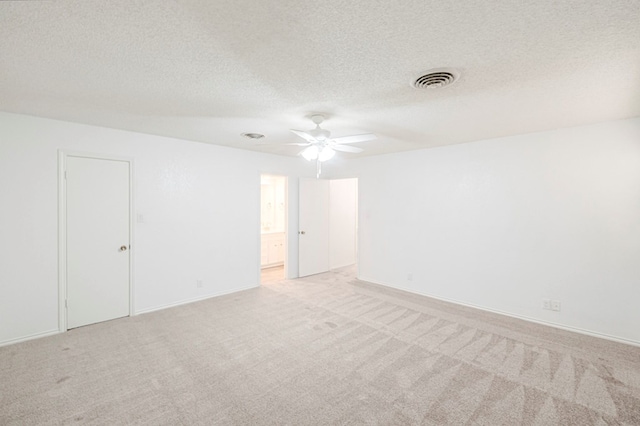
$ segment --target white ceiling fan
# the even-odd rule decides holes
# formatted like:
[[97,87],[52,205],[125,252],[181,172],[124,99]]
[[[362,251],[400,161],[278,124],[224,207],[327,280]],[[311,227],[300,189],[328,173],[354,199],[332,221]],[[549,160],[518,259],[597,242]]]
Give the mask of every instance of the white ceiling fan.
[[316,160],[318,168],[318,177],[320,173],[320,163],[329,160],[334,156],[336,151],[354,153],[358,153],[364,150],[360,148],[347,145],[349,144],[361,142],[377,139],[374,134],[363,134],[331,138],[331,132],[319,126],[324,120],[324,116],[318,114],[310,117],[312,121],[316,124],[316,128],[309,131],[303,131],[291,129],[289,130],[302,138],[307,142],[294,143],[290,145],[306,146],[299,154],[308,161]]

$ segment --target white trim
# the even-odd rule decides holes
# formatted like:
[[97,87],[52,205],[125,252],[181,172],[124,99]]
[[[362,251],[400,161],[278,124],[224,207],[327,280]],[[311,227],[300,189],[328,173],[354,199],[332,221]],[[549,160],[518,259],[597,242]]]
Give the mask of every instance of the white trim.
[[40,338],[52,336],[61,333],[58,329],[44,332],[38,333],[33,334],[17,338],[6,340],[0,342],[0,347],[11,345],[23,342]]
[[137,223],[136,219],[135,196],[134,192],[135,190],[135,161],[132,157],[125,160],[129,162],[129,224],[129,287],[130,292],[129,297],[129,316],[134,316],[135,296],[134,288],[136,243],[135,240],[135,224]]
[[66,160],[66,156],[64,151],[60,150],[58,152],[58,296],[59,300],[58,307],[58,331],[63,332],[67,330],[66,325],[66,310],[65,306],[66,296],[66,204],[66,187],[65,182]]
[[262,178],[262,174],[259,170],[258,173],[258,216],[256,224],[257,224],[257,261],[258,265],[257,272],[257,284],[260,285],[262,284],[261,280],[262,266],[261,264],[262,260],[262,235],[261,231],[262,215]]
[[427,297],[442,301],[493,313],[510,317],[538,324],[552,327],[593,337],[600,338],[625,344],[640,347],[640,341],[633,340],[585,329],[537,319],[508,312],[502,311],[447,298],[435,296],[424,292],[420,292],[415,290],[374,281],[358,275],[358,280],[367,282]]
[[284,209],[284,260],[283,267],[284,279],[289,279],[288,267],[289,263],[289,243],[288,239],[289,231],[289,176],[284,175],[284,200],[285,204]]
[[136,311],[135,315],[144,314],[166,309],[183,305],[217,297],[226,295],[231,294],[242,291],[259,288],[261,285],[254,285],[222,292],[200,296],[193,298],[186,299],[176,302],[168,304],[144,309]]
[[134,316],[134,259],[135,253],[134,228],[135,224],[134,191],[134,158],[68,150],[58,150],[58,297],[59,301],[58,308],[58,332],[67,332],[67,312],[66,305],[67,283],[66,265],[67,261],[66,254],[67,249],[66,238],[66,161],[67,157],[77,157],[127,162],[129,166],[129,245],[129,316]]
[[[254,285],[237,289],[196,297],[165,305],[145,309],[135,312],[134,315],[144,314],[179,306],[204,300],[248,290],[259,288],[259,285]],[[4,341],[0,341],[0,347],[19,343],[40,338],[52,336],[66,332],[62,330],[51,330],[49,331],[43,332],[17,338]]]
[[343,268],[348,266],[357,265],[357,263],[355,262],[353,263],[347,264],[343,264],[335,266],[330,269],[330,271],[335,271],[335,270]]

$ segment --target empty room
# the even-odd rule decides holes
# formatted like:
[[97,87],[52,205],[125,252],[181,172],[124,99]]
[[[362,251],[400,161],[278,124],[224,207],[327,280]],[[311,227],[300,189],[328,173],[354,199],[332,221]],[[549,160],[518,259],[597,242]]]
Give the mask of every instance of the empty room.
[[349,2],[150,0],[79,1],[4,1],[0,8],[0,424],[299,425],[335,424],[422,425],[640,425],[640,1],[627,1]]

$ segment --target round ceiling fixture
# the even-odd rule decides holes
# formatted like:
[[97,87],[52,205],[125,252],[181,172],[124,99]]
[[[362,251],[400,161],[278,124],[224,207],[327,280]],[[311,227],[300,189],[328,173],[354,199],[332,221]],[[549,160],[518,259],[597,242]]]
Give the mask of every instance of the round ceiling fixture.
[[441,88],[453,84],[459,77],[459,73],[457,70],[450,68],[436,68],[438,69],[433,69],[426,72],[411,83],[412,86],[417,89],[432,89]]
[[254,133],[242,133],[241,135],[246,138],[254,140],[261,139],[265,137],[265,135],[264,134]]

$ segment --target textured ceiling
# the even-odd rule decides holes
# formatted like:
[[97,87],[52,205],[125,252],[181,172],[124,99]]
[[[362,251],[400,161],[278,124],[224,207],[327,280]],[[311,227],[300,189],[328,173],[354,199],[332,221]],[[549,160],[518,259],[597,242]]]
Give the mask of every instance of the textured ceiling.
[[[62,0],[54,1],[0,1],[0,110],[294,156],[300,148],[282,144],[299,141],[287,129],[311,129],[310,113],[326,113],[325,127],[336,136],[373,131],[379,140],[358,144],[368,155],[422,148],[631,117],[640,115],[640,1],[596,0],[518,2],[495,0],[481,2],[417,0],[397,2],[364,0],[276,1],[218,0],[214,1]],[[436,90],[415,90],[409,83],[428,69],[451,66],[461,71],[461,79],[452,86]],[[239,136],[244,132],[260,132],[267,136],[260,144]],[[344,158],[354,158],[355,154],[338,153]]]

